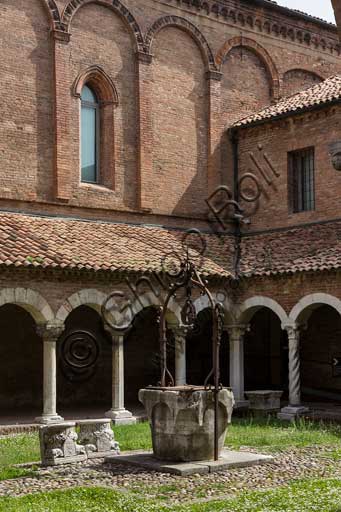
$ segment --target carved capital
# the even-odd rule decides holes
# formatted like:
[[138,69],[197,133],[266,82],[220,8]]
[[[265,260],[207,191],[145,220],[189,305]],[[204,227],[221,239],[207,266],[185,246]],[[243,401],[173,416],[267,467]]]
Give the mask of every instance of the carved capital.
[[122,333],[118,332],[110,326],[108,324],[104,323],[104,329],[106,333],[110,336],[113,344],[119,344],[119,343],[124,341],[124,336]]
[[146,52],[138,51],[137,50],[136,55],[137,61],[146,64],[151,64],[152,62],[153,57],[152,54]]
[[289,342],[292,341],[299,340],[299,336],[300,334],[299,330],[299,326],[295,324],[291,325],[286,325],[282,326],[283,330],[287,331]]
[[222,79],[223,74],[221,72],[214,70],[210,70],[206,72],[206,79],[208,80],[221,81]]
[[230,340],[242,340],[242,339],[245,334],[250,328],[248,324],[234,324],[232,325],[228,325],[224,327],[224,330],[228,332]]
[[56,30],[56,29],[52,31],[52,36],[55,41],[58,41],[64,44],[68,44],[69,43],[71,38],[71,34],[70,33],[63,30]]
[[48,323],[38,325],[36,329],[37,331],[38,336],[42,338],[44,342],[56,342],[59,338],[63,332],[65,327],[64,323],[55,321],[56,322],[46,322]]

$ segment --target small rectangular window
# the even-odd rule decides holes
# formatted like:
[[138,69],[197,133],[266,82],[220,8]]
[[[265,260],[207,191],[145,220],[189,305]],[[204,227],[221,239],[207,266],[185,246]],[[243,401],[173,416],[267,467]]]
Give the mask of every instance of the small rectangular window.
[[308,148],[288,153],[289,175],[289,202],[292,212],[296,213],[313,210],[315,209],[315,201],[314,156],[314,148]]

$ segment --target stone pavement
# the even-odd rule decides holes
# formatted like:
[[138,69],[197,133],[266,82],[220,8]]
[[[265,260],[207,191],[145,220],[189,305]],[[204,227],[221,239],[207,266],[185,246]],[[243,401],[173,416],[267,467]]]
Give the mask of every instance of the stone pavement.
[[223,450],[222,454],[218,461],[176,462],[162,461],[155,458],[151,452],[142,452],[134,454],[129,454],[118,457],[110,456],[105,458],[105,463],[118,464],[125,464],[163,473],[175,474],[181,476],[189,476],[195,474],[200,474],[215,473],[233,468],[248,467],[262,464],[273,461],[273,457],[270,456],[244,452]]
[[[257,490],[282,486],[296,479],[311,478],[321,478],[331,476],[341,479],[341,461],[335,461],[329,454],[334,448],[316,447],[303,449],[292,449],[277,454],[274,460],[263,465],[245,468],[237,468],[215,473],[201,475],[197,474],[186,477],[155,472],[132,466],[116,464],[103,464],[103,459],[54,468],[39,468],[36,477],[14,479],[0,482],[0,496],[19,496],[36,492],[46,492],[52,490],[83,486],[93,486],[108,487],[114,489],[135,492],[149,498],[165,498],[170,503],[213,499],[217,499],[223,496],[230,497],[243,490]],[[253,451],[245,447],[248,452]]]

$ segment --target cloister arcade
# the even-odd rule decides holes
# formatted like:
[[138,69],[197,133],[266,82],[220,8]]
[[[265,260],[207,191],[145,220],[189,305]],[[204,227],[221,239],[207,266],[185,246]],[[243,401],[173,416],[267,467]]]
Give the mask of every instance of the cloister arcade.
[[[159,301],[151,292],[143,294],[130,306],[133,314],[132,328],[125,334],[109,328],[101,318],[101,307],[106,297],[105,292],[94,289],[85,289],[71,295],[54,311],[45,298],[36,291],[25,288],[9,288],[0,290],[0,324],[2,342],[0,346],[0,397],[2,406],[1,415],[19,417],[27,410],[41,423],[54,421],[86,409],[88,414],[107,414],[116,424],[135,421],[129,409],[137,405],[137,389],[158,382],[159,372],[157,308]],[[233,388],[237,406],[246,406],[245,390],[264,389],[284,389],[283,401],[296,410],[302,408],[302,401],[327,400],[341,401],[341,351],[338,347],[341,331],[341,300],[322,292],[301,297],[289,313],[274,299],[262,296],[253,296],[237,306],[224,302],[225,326],[221,344],[221,382]],[[171,302],[167,318],[170,369],[175,376],[176,384],[202,384],[210,369],[211,313],[206,300],[200,296],[195,302],[198,324],[191,334],[181,323],[180,304]]]

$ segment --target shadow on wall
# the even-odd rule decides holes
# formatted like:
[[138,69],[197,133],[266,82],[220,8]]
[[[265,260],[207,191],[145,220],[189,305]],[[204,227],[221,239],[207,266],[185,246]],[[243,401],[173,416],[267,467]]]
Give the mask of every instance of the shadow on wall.
[[[47,199],[51,199],[53,192],[54,174],[53,176],[54,142],[54,90],[52,76],[53,78],[53,42],[50,32],[48,16],[43,6],[37,2],[33,2],[37,6],[28,5],[28,2],[21,2],[21,10],[23,10],[35,34],[35,40],[36,46],[30,54],[30,60],[35,70],[35,78],[32,82],[35,86],[35,90],[32,96],[34,103],[34,107],[36,118],[36,128],[34,144],[36,148],[33,155],[37,158],[37,174],[36,189],[40,197]],[[29,152],[32,153],[32,145]]]

